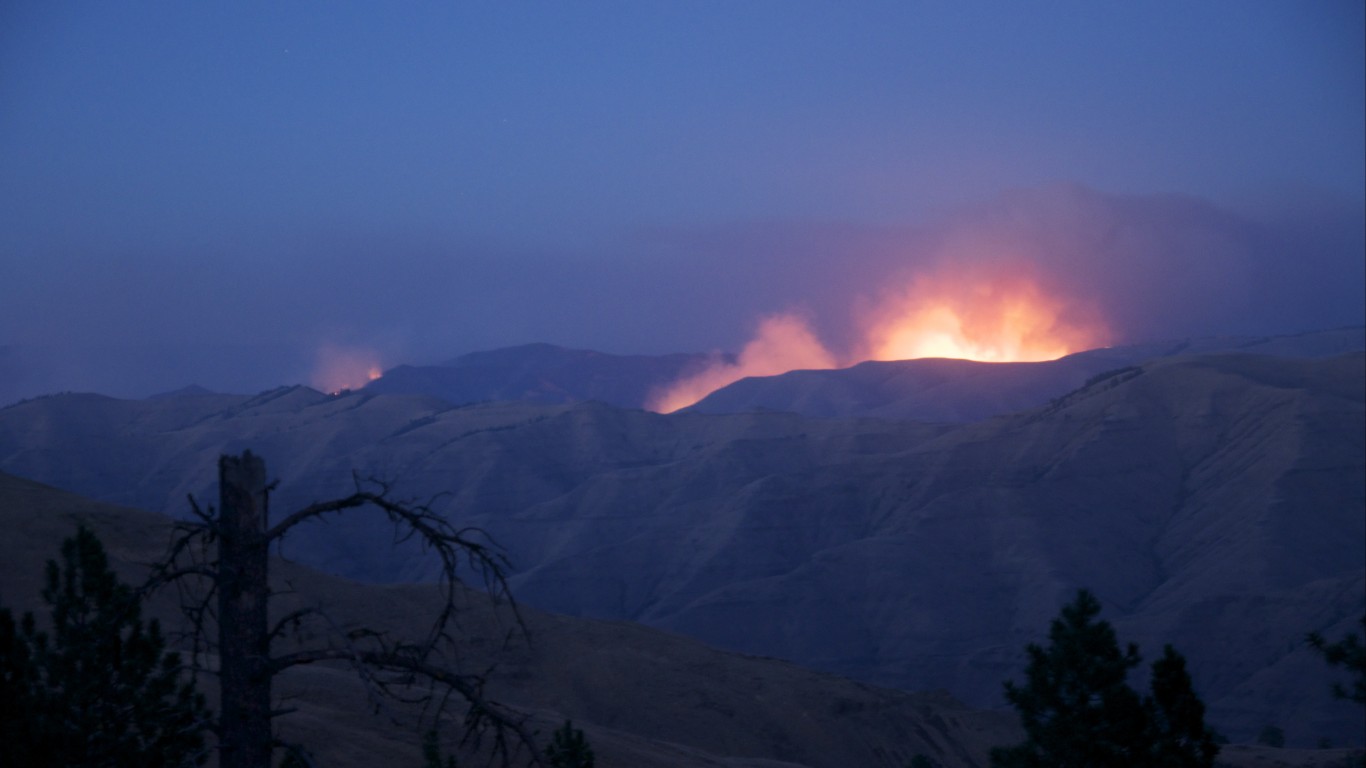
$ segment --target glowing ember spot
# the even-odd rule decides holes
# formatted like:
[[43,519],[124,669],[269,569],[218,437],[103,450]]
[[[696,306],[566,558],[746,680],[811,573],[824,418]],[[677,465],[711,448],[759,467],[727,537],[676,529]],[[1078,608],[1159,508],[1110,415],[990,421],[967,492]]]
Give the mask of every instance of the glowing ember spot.
[[375,350],[365,347],[350,347],[331,344],[325,344],[318,349],[310,383],[317,389],[334,395],[346,390],[355,389],[382,376],[382,368]]
[[646,408],[661,413],[670,413],[693,404],[712,392],[745,377],[774,375],[797,369],[815,369],[836,367],[834,359],[799,316],[785,314],[768,317],[761,322],[754,339],[747,343],[734,363],[718,362],[699,373],[675,382],[651,398]]
[[1109,333],[1095,311],[1078,302],[1070,302],[1044,292],[1037,282],[1027,277],[1002,274],[984,277],[924,277],[916,279],[905,293],[885,302],[873,315],[867,331],[867,358],[889,360],[934,357],[958,358],[992,362],[1017,362],[1050,360],[1107,343]]

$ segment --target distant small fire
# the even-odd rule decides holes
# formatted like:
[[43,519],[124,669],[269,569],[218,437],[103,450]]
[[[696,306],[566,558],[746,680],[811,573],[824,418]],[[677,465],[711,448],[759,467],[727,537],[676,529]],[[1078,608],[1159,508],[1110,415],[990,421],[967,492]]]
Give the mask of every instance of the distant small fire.
[[312,386],[321,391],[336,395],[346,390],[357,389],[374,380],[381,378],[383,372],[377,351],[367,347],[353,347],[325,344],[318,350],[311,378]]
[[861,315],[862,340],[855,351],[841,357],[828,350],[801,317],[789,314],[770,317],[761,322],[754,339],[747,344],[734,363],[719,362],[701,372],[671,384],[652,398],[647,408],[665,414],[690,406],[714,391],[745,377],[775,375],[798,369],[820,369],[851,365],[864,360],[894,360],[939,357],[994,362],[1021,362],[1050,360],[1109,343],[1110,332],[1096,307],[1050,290],[1026,268],[996,265],[989,269],[950,268],[914,277],[905,288],[885,294]]

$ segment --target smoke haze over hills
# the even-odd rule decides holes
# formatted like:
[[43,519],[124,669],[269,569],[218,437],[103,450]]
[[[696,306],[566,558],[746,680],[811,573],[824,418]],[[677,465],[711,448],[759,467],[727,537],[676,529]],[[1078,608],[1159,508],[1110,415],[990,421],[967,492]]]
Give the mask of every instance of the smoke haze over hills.
[[[323,13],[303,7],[5,4],[0,16],[0,348],[0,402],[61,389],[141,396],[190,384],[242,392],[302,381],[327,390],[379,368],[534,342],[623,354],[741,352],[767,317],[799,317],[838,365],[868,357],[868,323],[933,280],[960,294],[979,290],[964,275],[1026,273],[1063,313],[1107,330],[1106,344],[1231,333],[1283,333],[1362,324],[1366,198],[1366,13],[1359,2],[1134,5],[1073,2],[1047,9],[979,2],[927,5],[869,1],[854,8],[804,1],[536,9],[438,5],[395,12],[344,2]],[[333,372],[333,357],[359,359],[355,378]]]
[[[904,764],[931,740],[947,766],[982,766],[1003,722],[932,695],[872,690],[946,688],[975,706],[992,708],[1059,606],[1081,586],[1095,591],[1120,633],[1151,657],[1168,641],[1185,653],[1213,723],[1238,741],[1279,725],[1293,743],[1366,743],[1359,711],[1328,696],[1335,672],[1302,642],[1311,629],[1336,638],[1359,626],[1366,574],[1366,5],[1359,0],[1268,2],[1021,3],[782,0],[553,4],[149,3],[0,2],[0,495],[7,497],[3,597],[36,573],[37,547],[84,509],[136,555],[194,497],[212,500],[216,458],[249,449],[269,457],[276,511],[351,491],[356,472],[380,477],[459,524],[483,527],[509,549],[514,591],[531,606],[610,622],[535,615],[563,644],[514,659],[501,681],[550,725],[582,715],[607,762],[659,766]],[[368,518],[348,516],[290,540],[287,555],[338,576],[292,572],[376,615],[403,618],[384,594],[419,594],[419,587],[341,585],[424,579],[431,565]],[[704,648],[702,642],[850,677],[861,683]],[[147,511],[110,508],[35,485],[34,480]],[[317,717],[319,740],[353,722]],[[343,758],[385,764],[363,748]]]
[[57,390],[91,390],[138,397],[196,382],[215,390],[250,392],[293,381],[333,389],[321,374],[328,350],[357,360],[358,386],[369,368],[430,361],[504,344],[545,341],[612,352],[740,351],[763,317],[796,312],[837,365],[859,361],[870,316],[928,277],[972,291],[972,277],[1024,269],[1051,294],[1104,325],[1103,344],[1233,333],[1280,333],[1361,324],[1366,301],[1362,213],[1326,206],[1255,221],[1190,198],[1110,195],[1074,185],[1055,185],[1010,193],[921,227],[900,228],[768,222],[699,230],[641,231],[628,243],[590,257],[555,255],[554,249],[484,258],[457,244],[412,246],[355,238],[343,244],[311,245],[316,257],[270,262],[271,245],[245,259],[230,251],[209,253],[219,277],[208,283],[178,260],[137,258],[116,273],[103,269],[48,274],[43,262],[13,264],[20,279],[0,283],[0,327],[10,329],[10,349],[0,354],[4,402]]

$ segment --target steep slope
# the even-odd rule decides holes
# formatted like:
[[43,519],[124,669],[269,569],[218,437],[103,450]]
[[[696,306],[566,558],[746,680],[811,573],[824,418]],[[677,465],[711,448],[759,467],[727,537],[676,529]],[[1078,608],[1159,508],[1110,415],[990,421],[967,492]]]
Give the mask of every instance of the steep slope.
[[[851,763],[900,768],[916,753],[928,754],[950,767],[984,766],[988,746],[1019,738],[1009,716],[972,711],[942,694],[912,694],[876,688],[804,670],[787,663],[720,652],[684,638],[625,623],[581,620],[523,609],[530,638],[502,647],[510,616],[494,612],[481,596],[471,593],[461,623],[467,656],[461,661],[474,669],[499,665],[491,683],[491,695],[533,714],[543,736],[567,718],[586,731],[602,765],[644,768],[841,768]],[[167,517],[103,504],[0,473],[0,602],[13,609],[42,611],[38,598],[43,560],[55,557],[61,540],[81,522],[96,530],[124,579],[137,584],[170,538]],[[398,724],[375,714],[351,671],[341,666],[298,669],[282,680],[276,692],[298,711],[277,721],[286,738],[302,740],[326,766],[419,765],[417,711],[397,706]],[[271,567],[293,588],[276,607],[281,611],[299,605],[324,606],[343,627],[361,623],[418,638],[435,596],[427,586],[363,586],[278,560]],[[152,612],[172,627],[179,623],[169,592],[155,599]],[[448,738],[458,738],[457,724],[450,723]]]
[[[999,702],[1000,681],[1019,672],[1022,651],[1077,586],[1095,589],[1123,632],[1153,655],[1169,640],[1188,654],[1217,726],[1235,738],[1249,738],[1270,721],[1300,742],[1363,740],[1359,713],[1327,699],[1330,671],[1300,643],[1306,630],[1346,631],[1365,603],[1366,363],[1360,354],[1320,360],[1228,355],[1168,359],[1122,371],[1034,411],[955,427],[875,420],[832,421],[778,413],[657,415],[591,404],[553,407],[508,403],[455,408],[434,399],[357,394],[335,398],[299,388],[249,398],[127,402],[84,396],[53,397],[0,410],[0,468],[112,500],[183,514],[185,493],[209,494],[217,453],[251,448],[265,455],[282,484],[274,499],[286,507],[345,491],[353,469],[395,480],[405,495],[433,498],[454,516],[486,528],[507,546],[520,569],[513,584],[527,602],[572,614],[642,621],[745,652],[777,656],[909,690],[943,687],[982,706]],[[374,556],[385,530],[359,518],[327,527],[291,552],[339,572],[385,580],[420,576],[424,561]]]
[[[1298,675],[1323,678],[1297,640],[1308,629],[1331,623],[1345,631],[1362,610],[1364,571],[1362,357],[1315,362],[1232,357],[1166,362],[1099,383],[1045,410],[956,430],[887,462],[880,476],[885,495],[899,498],[882,510],[872,534],[819,552],[802,568],[714,593],[661,623],[729,647],[756,645],[814,662],[817,649],[797,645],[812,634],[782,631],[808,615],[839,616],[840,648],[860,647],[884,680],[948,686],[976,700],[1011,669],[1019,645],[1039,628],[1065,591],[1091,585],[1122,618],[1117,624],[1152,654],[1167,640],[1187,651],[1224,729],[1249,736],[1257,720],[1273,717],[1302,739],[1340,727],[1360,740],[1359,711],[1311,717],[1324,683],[1302,688],[1291,681]],[[841,659],[828,666],[853,674],[865,673]],[[758,638],[739,627],[776,627]],[[850,601],[847,592],[873,596]]]

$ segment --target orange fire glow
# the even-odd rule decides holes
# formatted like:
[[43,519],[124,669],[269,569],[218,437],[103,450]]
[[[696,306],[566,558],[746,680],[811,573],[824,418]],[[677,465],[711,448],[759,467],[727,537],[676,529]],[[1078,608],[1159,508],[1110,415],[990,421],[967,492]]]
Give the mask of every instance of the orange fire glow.
[[940,275],[916,278],[903,294],[891,297],[870,314],[866,333],[867,359],[890,360],[936,357],[967,359],[990,362],[1021,362],[1050,360],[1107,343],[1109,334],[1098,313],[1082,304],[1045,292],[1034,278],[1003,273],[967,279]]
[[317,352],[311,382],[316,389],[331,394],[338,394],[345,390],[357,389],[382,376],[382,369],[377,351],[369,348],[324,344]]
[[745,377],[775,375],[798,369],[817,369],[851,365],[864,360],[895,360],[934,357],[966,359],[989,362],[1024,362],[1049,360],[1107,344],[1111,335],[1099,312],[1091,305],[1046,288],[1028,269],[996,265],[989,269],[953,268],[916,276],[905,289],[885,295],[862,315],[862,340],[857,350],[842,359],[828,350],[799,316],[783,314],[765,319],[733,364],[719,362],[658,392],[646,407],[665,414],[690,406],[718,389]]

